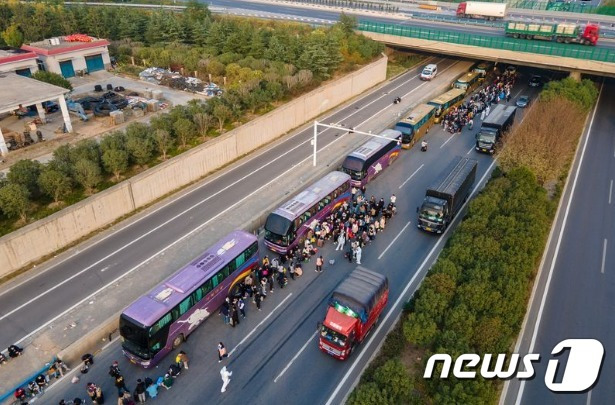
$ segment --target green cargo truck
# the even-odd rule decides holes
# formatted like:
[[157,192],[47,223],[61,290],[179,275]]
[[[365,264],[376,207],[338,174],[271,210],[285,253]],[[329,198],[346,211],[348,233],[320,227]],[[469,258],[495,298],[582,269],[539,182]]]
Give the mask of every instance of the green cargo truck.
[[546,40],[550,41],[554,40],[561,43],[578,43],[582,44],[595,45],[599,37],[599,27],[593,24],[581,25],[573,23],[540,23],[528,22],[510,21],[505,24],[506,35],[514,38]]

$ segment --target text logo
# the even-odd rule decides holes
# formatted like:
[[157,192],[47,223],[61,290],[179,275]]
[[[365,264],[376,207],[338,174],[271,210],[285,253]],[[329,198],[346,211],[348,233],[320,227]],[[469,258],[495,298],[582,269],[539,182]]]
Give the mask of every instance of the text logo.
[[[549,359],[544,380],[546,386],[553,392],[581,392],[593,386],[598,379],[604,356],[604,346],[596,339],[567,339],[557,344],[550,353],[556,356],[568,349],[569,353],[565,368],[562,373],[561,382],[555,382],[560,362],[556,359]],[[481,360],[481,355],[470,353],[460,355],[455,361],[453,368],[453,375],[459,379],[475,379],[478,371],[484,379],[507,379],[516,377],[518,379],[529,379],[535,377],[535,370],[532,363],[540,361],[540,355],[531,353],[522,357],[518,354],[511,354],[508,366],[505,366],[507,354],[498,354],[494,364],[493,354],[485,354]],[[441,362],[442,366],[439,378],[443,379],[448,378],[453,363],[451,355],[440,353],[431,356],[428,360],[424,374],[424,378],[432,378],[437,363]],[[523,364],[523,370],[518,372],[518,367],[520,360]]]

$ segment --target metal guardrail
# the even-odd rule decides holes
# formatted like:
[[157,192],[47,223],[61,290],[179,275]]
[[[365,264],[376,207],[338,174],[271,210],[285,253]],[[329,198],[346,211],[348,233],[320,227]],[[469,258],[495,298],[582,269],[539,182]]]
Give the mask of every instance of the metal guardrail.
[[364,21],[359,21],[358,30],[421,39],[497,49],[507,50],[562,57],[566,57],[604,62],[615,63],[615,52],[609,49],[573,44],[562,44],[554,42],[517,39],[505,37],[497,37],[480,35],[424,28]]

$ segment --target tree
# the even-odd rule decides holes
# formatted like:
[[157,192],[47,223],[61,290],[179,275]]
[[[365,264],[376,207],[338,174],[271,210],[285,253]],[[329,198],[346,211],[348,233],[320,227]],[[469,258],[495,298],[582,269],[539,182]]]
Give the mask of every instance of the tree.
[[69,90],[73,90],[72,85],[70,82],[60,75],[52,72],[42,71],[40,70],[35,73],[32,76],[34,79],[51,84],[56,86],[65,88]]
[[348,36],[352,34],[357,27],[358,25],[358,21],[356,17],[357,16],[354,16],[348,15],[343,12],[340,14],[339,23],[342,27],[342,31]]
[[24,159],[17,162],[11,167],[7,177],[8,181],[13,184],[22,185],[28,190],[29,195],[36,197],[40,195],[40,192],[38,184],[38,178],[41,172],[42,166],[40,162],[33,160]]
[[210,114],[204,113],[198,113],[194,115],[194,121],[197,127],[199,133],[203,140],[204,141],[207,135],[207,132],[211,126],[213,118]]
[[19,217],[24,223],[27,219],[27,212],[30,205],[28,189],[25,186],[17,184],[8,184],[0,189],[0,209],[7,217],[12,218]]
[[193,122],[185,118],[180,118],[175,122],[174,126],[174,130],[177,136],[180,141],[181,147],[185,149],[188,143],[193,139],[196,134],[196,128]]
[[118,181],[122,172],[126,171],[129,161],[129,156],[128,152],[124,149],[114,148],[108,148],[103,152],[102,157],[102,162],[104,167],[106,171],[113,174],[116,181]]
[[92,139],[86,139],[78,142],[71,150],[70,155],[71,161],[73,164],[82,159],[89,160],[95,163],[100,166],[101,162],[101,147],[99,143]]
[[167,152],[174,144],[174,139],[170,136],[169,132],[163,129],[155,130],[154,135],[153,135],[156,145],[162,156],[163,162],[167,157]]
[[232,112],[230,108],[223,104],[219,103],[214,107],[213,112],[213,116],[218,120],[219,124],[219,129],[220,133],[222,133],[225,122],[232,116]]
[[50,197],[57,203],[63,197],[69,194],[72,186],[72,182],[69,176],[62,172],[53,168],[46,166],[39,175],[38,182],[39,186],[44,193]]
[[148,127],[142,124],[130,124],[126,131],[126,149],[130,155],[131,159],[137,164],[143,166],[152,159],[155,147],[154,142],[148,134]]
[[73,147],[68,144],[60,146],[53,151],[53,159],[47,165],[63,173],[68,176],[72,176],[73,162],[72,164],[71,156]]
[[75,163],[74,168],[74,176],[76,181],[85,189],[86,193],[90,194],[93,190],[94,187],[102,181],[101,170],[100,166],[94,162],[86,159],[81,159]]
[[24,35],[19,26],[15,24],[12,24],[2,32],[2,37],[7,45],[15,48],[19,48],[24,42]]

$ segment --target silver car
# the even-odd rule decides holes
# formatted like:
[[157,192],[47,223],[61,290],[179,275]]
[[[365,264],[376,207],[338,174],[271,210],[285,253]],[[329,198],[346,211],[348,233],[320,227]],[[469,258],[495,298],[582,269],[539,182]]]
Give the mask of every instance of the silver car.
[[516,103],[515,103],[517,107],[524,108],[528,106],[530,102],[530,100],[529,96],[522,95],[517,99]]

